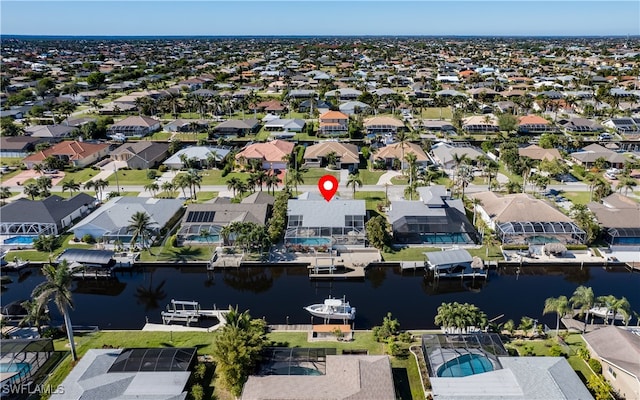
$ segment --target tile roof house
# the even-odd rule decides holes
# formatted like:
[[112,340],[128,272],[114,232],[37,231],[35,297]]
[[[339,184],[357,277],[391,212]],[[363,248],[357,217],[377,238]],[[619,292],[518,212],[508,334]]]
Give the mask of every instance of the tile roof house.
[[476,161],[478,158],[486,155],[483,151],[474,147],[464,146],[461,147],[453,146],[447,143],[438,143],[432,147],[432,153],[435,162],[439,164],[445,169],[453,169],[455,166],[455,156],[461,157],[465,155],[467,159],[472,162]]
[[338,107],[339,111],[347,115],[352,115],[361,113],[370,110],[371,108],[370,104],[355,100],[348,101],[341,103]]
[[160,129],[161,125],[160,121],[144,116],[131,116],[113,124],[108,130],[108,135],[122,135],[126,137],[143,137]]
[[230,149],[206,146],[189,146],[178,151],[163,162],[163,164],[172,169],[180,169],[185,167],[182,159],[186,157],[186,159],[194,161],[194,159],[202,166],[209,166],[209,161],[212,157],[218,162],[222,161],[230,152]]
[[429,158],[419,145],[414,143],[408,142],[403,144],[399,142],[398,143],[394,143],[381,148],[375,153],[373,155],[374,160],[383,160],[388,167],[392,167],[395,159],[401,160],[402,168],[406,168],[408,166],[407,161],[402,158],[409,154],[413,154],[416,156],[417,164],[425,167],[429,162]]
[[602,368],[602,374],[622,398],[631,399],[640,399],[640,335],[631,330],[615,326],[607,326],[583,335],[584,340],[593,358],[601,362]]
[[328,165],[328,162],[326,156],[331,153],[335,153],[337,157],[336,166],[341,169],[348,168],[357,168],[359,161],[359,156],[358,147],[353,144],[343,143],[331,141],[327,141],[321,143],[309,146],[305,149],[304,158],[305,166],[314,167],[324,167]]
[[25,136],[37,137],[38,138],[60,139],[70,137],[72,133],[78,129],[70,126],[62,125],[33,125],[25,128]]
[[63,160],[77,167],[85,167],[95,162],[108,155],[110,146],[107,144],[98,144],[74,141],[63,141],[51,147],[35,153],[24,158],[23,162],[27,168],[31,169],[36,164],[42,163],[49,155]]
[[87,215],[94,206],[95,198],[84,193],[80,193],[70,198],[66,199],[53,195],[43,200],[34,201],[24,198],[19,199],[1,207],[0,212],[2,216],[0,223],[0,235],[57,235],[65,228],[71,225],[73,220]]
[[530,133],[535,134],[539,133],[552,132],[556,130],[551,123],[545,119],[536,115],[526,115],[518,118],[518,133]]
[[325,92],[325,97],[329,98],[330,97],[334,97],[341,101],[356,100],[361,94],[362,96],[362,91],[356,89],[348,88],[343,88]]
[[166,124],[163,128],[164,131],[171,132],[191,132],[206,131],[209,125],[209,121],[203,120],[196,120],[176,119]]
[[111,160],[116,161],[124,161],[127,167],[134,169],[143,169],[154,168],[163,160],[167,157],[169,145],[168,143],[145,141],[126,142],[110,153]]
[[419,200],[415,201],[402,200],[392,201],[387,216],[392,227],[394,242],[401,244],[450,244],[454,243],[471,244],[478,242],[478,233],[466,217],[464,207],[460,199],[453,199],[444,186],[440,185],[424,187],[418,187]]
[[260,129],[260,125],[259,120],[255,119],[233,120],[233,119],[222,122],[213,128],[214,133],[218,135],[236,135],[241,137],[252,133],[256,133]]
[[601,158],[605,159],[610,166],[616,168],[622,168],[627,158],[622,154],[615,152],[600,145],[595,143],[585,147],[580,151],[572,153],[570,155],[574,162],[584,166],[586,168],[591,168],[597,159]]
[[294,143],[288,142],[281,140],[274,140],[264,143],[255,143],[247,146],[235,156],[236,160],[241,164],[244,165],[248,164],[249,160],[259,160],[262,164],[263,169],[267,170],[272,169],[278,169],[282,170],[287,168],[286,156],[291,154],[295,145]]
[[393,381],[393,376],[390,362],[388,356],[372,355],[326,355],[326,373],[319,375],[280,375],[250,376],[244,386],[241,400],[392,400],[396,399]]
[[285,119],[275,118],[277,119],[272,119],[265,123],[264,128],[265,130],[273,132],[279,132],[286,133],[290,132],[295,133],[303,131],[306,125],[305,119]]
[[462,129],[470,133],[477,133],[498,132],[499,128],[497,118],[492,114],[488,114],[481,116],[472,116],[464,118],[462,124]]
[[468,195],[481,201],[475,208],[478,214],[487,224],[490,228],[494,230],[503,243],[532,244],[543,244],[548,242],[583,243],[586,237],[585,232],[581,229],[567,216],[546,202],[523,193],[504,195],[498,195],[494,192],[481,192]]
[[534,160],[561,160],[562,157],[558,150],[554,148],[549,149],[545,149],[533,144],[523,148],[519,148],[518,153],[520,157],[527,157]]
[[404,123],[396,118],[387,116],[377,116],[363,120],[363,125],[366,130],[366,134],[381,134],[390,133],[394,134],[398,132],[398,130],[404,129],[405,127]]
[[595,121],[585,118],[579,118],[575,117],[573,118],[558,120],[558,124],[567,131],[575,133],[594,132],[599,132],[604,130],[603,126],[599,124]]
[[319,116],[319,133],[324,134],[344,134],[348,133],[348,122],[349,118],[348,115],[338,111],[329,111]]
[[631,246],[634,248],[640,247],[640,203],[630,198],[619,193],[614,193],[603,199],[601,203],[591,202],[586,205],[595,216],[599,224],[603,227],[605,241],[611,246]]

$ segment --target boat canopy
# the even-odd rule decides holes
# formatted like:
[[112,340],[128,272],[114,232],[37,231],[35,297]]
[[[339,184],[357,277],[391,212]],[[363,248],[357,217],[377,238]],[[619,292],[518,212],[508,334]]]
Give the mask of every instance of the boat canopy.
[[328,306],[337,307],[342,305],[342,300],[338,299],[325,299],[324,304]]

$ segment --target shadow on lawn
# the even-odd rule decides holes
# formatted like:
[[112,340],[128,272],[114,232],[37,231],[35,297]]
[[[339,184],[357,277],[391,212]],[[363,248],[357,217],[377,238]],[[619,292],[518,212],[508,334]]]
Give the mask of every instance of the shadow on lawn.
[[158,256],[158,260],[169,261],[176,261],[181,262],[198,260],[202,260],[204,253],[202,248],[196,248],[189,246],[166,251],[166,250],[161,252]]
[[392,372],[395,390],[398,399],[412,399],[412,395],[407,371],[406,368],[392,368]]

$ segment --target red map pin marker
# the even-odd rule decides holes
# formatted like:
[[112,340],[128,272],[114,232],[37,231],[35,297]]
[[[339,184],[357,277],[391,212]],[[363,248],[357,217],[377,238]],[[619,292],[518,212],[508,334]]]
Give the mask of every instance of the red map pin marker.
[[329,202],[333,197],[337,191],[338,187],[338,180],[332,175],[324,175],[319,179],[318,184],[319,189],[321,193],[325,200]]

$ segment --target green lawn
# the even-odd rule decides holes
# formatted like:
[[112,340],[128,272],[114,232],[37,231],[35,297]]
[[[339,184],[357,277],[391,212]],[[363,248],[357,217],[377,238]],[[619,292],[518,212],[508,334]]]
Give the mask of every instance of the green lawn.
[[[12,250],[5,256],[9,261],[15,257],[36,262],[45,262],[49,260],[50,256],[49,252],[41,252],[32,249],[30,250]],[[71,244],[69,242],[73,236],[72,234],[63,235],[60,240],[61,246],[53,252],[50,259],[54,259],[67,248],[93,248],[93,245],[85,244],[80,242]]]
[[0,183],[10,179],[22,172],[22,170],[18,169],[4,174],[0,174]]
[[201,139],[208,139],[208,133],[204,132],[199,132],[201,133],[179,133],[174,136],[174,138],[179,140],[183,142],[196,142]]
[[65,176],[63,180],[59,182],[56,186],[62,186],[63,183],[68,181],[73,180],[77,183],[83,184],[93,177],[97,175],[100,171],[98,170],[94,170],[90,168],[85,168],[75,172],[65,172]]
[[152,133],[154,134],[145,138],[146,139],[147,138],[151,140],[163,141],[167,141],[171,138],[172,134],[171,132],[159,131],[154,133]]
[[377,210],[377,204],[385,201],[385,192],[380,191],[372,192],[357,191],[355,195],[355,199],[364,199],[366,202],[366,209],[371,210]]
[[152,247],[150,251],[143,251],[140,256],[140,261],[152,261],[169,262],[174,261],[178,262],[189,261],[209,261],[213,254],[214,249],[213,245],[173,247],[167,242],[164,247]]
[[471,256],[477,256],[484,260],[503,260],[504,258],[502,254],[501,250],[499,246],[490,246],[487,253],[487,246],[483,246],[476,249],[467,249]]
[[[117,182],[120,186],[129,185],[144,185],[148,184],[153,181],[147,178],[147,169],[143,170],[119,170],[115,173],[109,176],[107,180],[110,186],[105,190],[109,191],[116,187],[116,174],[117,176]],[[156,171],[156,175],[158,176],[161,174]]]
[[297,141],[299,140],[304,141],[315,141],[319,140],[319,137],[314,135],[315,136],[311,136],[306,133],[297,133],[293,138],[292,140]]
[[563,191],[562,195],[571,201],[575,204],[584,204],[582,205],[589,203],[590,199],[590,194],[588,191],[582,192],[565,192]]
[[406,176],[396,176],[391,178],[391,183],[395,185],[408,185],[409,181],[408,177]]
[[442,119],[440,118],[450,120],[452,117],[452,112],[450,107],[444,107],[440,108],[436,107],[429,108],[423,108],[422,111],[421,117],[425,119]]
[[203,203],[214,198],[218,197],[219,193],[220,192],[198,192],[197,194],[197,198],[196,202],[199,203]]
[[384,261],[424,261],[425,257],[423,253],[426,252],[441,251],[441,248],[429,247],[407,247],[400,249],[396,249],[392,252],[382,252],[382,257]]
[[371,171],[363,169],[359,170],[359,175],[361,180],[364,185],[376,185],[379,179],[386,171]]
[[24,158],[16,157],[0,157],[0,165],[5,166],[15,167],[19,167],[23,165],[22,161],[23,159]]
[[229,179],[235,177],[245,181],[248,179],[249,175],[248,173],[238,172],[233,172],[222,178],[222,170],[201,170],[202,181],[201,185],[226,185]]
[[339,171],[330,171],[323,168],[309,168],[308,171],[303,174],[303,177],[305,181],[304,185],[311,185],[316,183],[319,178],[325,175],[332,175],[338,179],[339,179]]
[[506,176],[512,181],[514,181],[520,184],[522,184],[523,180],[522,176],[517,175],[512,173],[506,169],[503,163],[499,163],[499,172]]
[[264,127],[256,134],[255,139],[257,141],[266,141],[270,136],[271,132],[264,129]]

